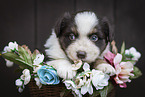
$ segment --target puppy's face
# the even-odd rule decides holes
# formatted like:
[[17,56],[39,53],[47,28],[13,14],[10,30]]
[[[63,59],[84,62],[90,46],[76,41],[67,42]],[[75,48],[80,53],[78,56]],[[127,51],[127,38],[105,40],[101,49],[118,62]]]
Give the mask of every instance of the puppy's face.
[[98,57],[104,50],[110,39],[109,38],[109,28],[107,22],[103,21],[99,21],[96,15],[92,12],[79,12],[81,13],[77,13],[74,17],[71,17],[67,12],[62,19],[57,25],[55,29],[56,34],[59,40],[61,46],[64,51],[68,57],[70,59],[74,61],[75,60],[80,60],[80,59],[89,63],[91,63],[95,61]]

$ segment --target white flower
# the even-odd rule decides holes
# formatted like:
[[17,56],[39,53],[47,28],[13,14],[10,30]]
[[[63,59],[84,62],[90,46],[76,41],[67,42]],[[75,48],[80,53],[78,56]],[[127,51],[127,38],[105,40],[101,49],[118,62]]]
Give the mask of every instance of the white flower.
[[84,94],[89,93],[91,96],[93,93],[93,87],[92,85],[94,85],[94,88],[95,86],[96,90],[101,89],[103,89],[105,85],[106,86],[108,85],[108,81],[110,77],[110,76],[102,72],[103,71],[95,70],[93,68],[92,72],[90,69],[90,65],[88,63],[84,63],[83,67],[84,71],[84,72],[79,73],[77,77],[76,75],[75,82],[71,80],[65,80],[64,82],[67,89],[71,89],[73,91],[77,94],[77,97],[82,97],[82,95],[86,95]]
[[105,88],[103,87],[106,86],[108,85],[108,81],[110,77],[109,75],[103,73],[102,71],[96,70],[93,69],[92,71],[93,77],[92,78],[92,82],[94,86],[96,89],[96,90],[101,89]]
[[18,90],[21,94],[22,93],[25,87],[24,88],[24,84],[23,87],[19,87]]
[[39,89],[43,86],[42,85],[39,78],[37,77],[33,79],[36,81],[36,85],[40,88]]
[[[81,95],[80,90],[76,89],[74,91],[77,95],[77,97],[82,97],[82,93]],[[75,97],[76,97],[76,96],[75,95]]]
[[36,57],[33,62],[33,65],[38,65],[43,62],[44,58],[44,55],[43,54],[40,54],[36,55]]
[[79,82],[76,86],[78,87],[76,88],[81,88],[81,94],[83,94],[83,95],[87,93],[88,92],[91,96],[93,93],[93,88],[91,82],[92,78],[92,74],[90,70],[90,65],[88,63],[84,63],[83,67],[84,71],[84,72],[81,73],[75,78],[80,81],[77,82]]
[[84,81],[80,78],[78,77],[77,79],[76,77],[75,84],[78,84],[76,86],[77,88],[81,88],[84,84]]
[[132,60],[136,60],[137,61],[141,56],[141,54],[133,47],[129,48],[131,49],[125,50],[125,54],[131,56],[132,56]]
[[116,70],[116,77],[113,79],[117,82],[116,83],[120,85],[120,87],[122,87],[126,88],[127,86],[126,87],[126,82],[130,82],[132,81],[128,78],[131,76],[134,76],[133,72],[132,74],[133,68],[133,64],[132,63],[128,61],[129,62],[121,62],[120,64],[116,64],[115,66]]
[[66,87],[68,88],[66,89],[72,89],[76,88],[76,86],[74,82],[70,80],[65,80],[64,82]]
[[31,77],[30,72],[28,69],[24,69],[26,70],[23,70],[22,74],[23,72],[23,75],[21,75],[21,79],[24,80],[24,85],[27,85],[30,81]]
[[78,97],[82,97],[81,93],[80,92],[77,88],[75,83],[73,81],[69,80],[65,80],[64,82],[67,89],[72,89],[72,91],[74,91],[77,95]]
[[107,63],[103,63],[96,66],[98,67],[96,69],[103,71],[103,73],[107,74],[111,76],[115,75],[116,73],[115,69],[114,68],[114,67]]
[[41,67],[43,65],[37,65],[33,67],[33,71],[34,69],[33,73],[37,73],[37,72]]
[[9,42],[8,47],[7,45],[4,49],[5,54],[7,52],[11,52],[11,50],[18,50],[18,43],[17,45],[16,40],[13,44],[13,42]]
[[15,82],[16,86],[18,86],[18,90],[20,93],[24,91],[22,90],[26,87],[24,87],[22,79],[17,79]]
[[17,79],[15,82],[16,86],[20,87],[24,84],[23,83],[21,79]]
[[83,68],[85,72],[88,71],[90,71],[90,65],[88,63],[84,63]]
[[12,67],[14,63],[6,59],[5,58],[6,64],[7,67]]
[[81,87],[81,94],[83,94],[83,95],[87,93],[88,92],[91,96],[93,93],[93,88],[91,83],[91,79],[89,79],[84,83],[86,84]]
[[80,60],[76,61],[73,62],[76,64],[72,64],[72,70],[76,70],[80,69],[80,68],[82,65],[82,61]]
[[129,61],[125,62],[121,62],[122,60],[122,55],[121,54],[117,54],[114,59],[115,60],[113,60],[116,72],[116,75],[114,79],[116,83],[120,85],[120,87],[126,88],[127,87],[126,82],[130,82],[132,81],[128,78],[131,76],[134,76],[132,72],[133,70],[133,64],[130,62]]
[[11,49],[7,46],[5,46],[3,51],[5,52],[3,53],[10,52],[11,52]]

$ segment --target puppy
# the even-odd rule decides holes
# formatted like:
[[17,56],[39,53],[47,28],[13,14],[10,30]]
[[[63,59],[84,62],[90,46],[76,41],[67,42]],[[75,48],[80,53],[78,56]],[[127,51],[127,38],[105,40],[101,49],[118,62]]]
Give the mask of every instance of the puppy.
[[52,65],[57,71],[58,75],[62,78],[66,79],[70,79],[74,77],[76,75],[76,71],[72,69],[72,62],[77,60],[81,60],[90,64],[93,68],[101,70],[104,72],[109,73],[111,74],[114,70],[112,66],[106,63],[102,60],[101,63],[96,62],[104,57],[102,56],[109,51],[110,46],[109,46],[112,39],[112,34],[109,28],[109,25],[106,19],[98,19],[94,12],[88,11],[82,11],[84,12],[79,12],[76,14],[71,16],[69,13],[65,13],[61,20],[59,21],[58,21],[56,26],[55,27],[52,31],[52,35],[50,36],[46,42],[45,46],[46,50],[45,49],[47,56],[53,60],[47,62],[47,64]]

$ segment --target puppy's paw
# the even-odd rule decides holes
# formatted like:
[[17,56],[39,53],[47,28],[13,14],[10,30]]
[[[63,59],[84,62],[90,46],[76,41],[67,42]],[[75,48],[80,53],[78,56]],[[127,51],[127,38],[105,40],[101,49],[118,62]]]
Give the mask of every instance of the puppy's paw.
[[71,79],[76,75],[76,71],[72,70],[72,68],[68,67],[63,67],[65,68],[61,68],[57,69],[57,72],[60,77],[64,79]]
[[114,67],[109,64],[105,63],[101,63],[103,64],[100,64],[95,68],[102,71],[105,73],[110,75],[111,76],[115,75],[116,71],[115,71]]
[[72,65],[69,61],[65,60],[55,60],[47,62],[47,64],[52,66],[57,70],[57,74],[60,75],[58,76],[64,79],[71,79],[76,75],[76,71],[74,70],[72,70]]

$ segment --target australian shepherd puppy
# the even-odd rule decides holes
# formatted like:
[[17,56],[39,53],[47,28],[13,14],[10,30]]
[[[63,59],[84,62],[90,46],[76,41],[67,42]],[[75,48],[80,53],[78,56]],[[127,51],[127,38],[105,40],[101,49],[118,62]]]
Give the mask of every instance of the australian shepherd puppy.
[[45,51],[49,58],[53,59],[52,60],[47,62],[47,64],[52,65],[57,71],[58,75],[62,78],[66,79],[70,79],[72,78],[76,75],[76,71],[74,70],[72,70],[72,62],[77,60],[81,60],[90,64],[93,68],[101,70],[104,72],[109,73],[111,74],[114,70],[112,66],[104,62],[98,63],[97,61],[102,58],[105,53],[109,51],[109,46],[112,39],[112,35],[110,31],[108,21],[105,19],[98,19],[98,18],[94,12],[86,11],[82,11],[84,12],[79,12],[76,14],[72,16],[68,13],[65,13],[63,17],[60,20],[52,31],[52,33],[50,37],[48,39],[45,45],[46,49]]

